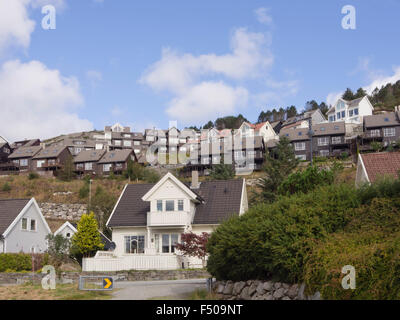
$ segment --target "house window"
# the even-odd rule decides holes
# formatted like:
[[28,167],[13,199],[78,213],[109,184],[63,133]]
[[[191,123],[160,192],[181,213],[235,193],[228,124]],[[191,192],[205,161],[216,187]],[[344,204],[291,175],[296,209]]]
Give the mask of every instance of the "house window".
[[48,161],[48,165],[55,165],[56,164],[56,160],[54,159],[49,159]]
[[27,230],[28,220],[27,218],[22,218],[21,225],[22,230]]
[[354,115],[358,115],[359,114],[358,109],[357,107],[355,110],[354,108]]
[[306,159],[306,155],[302,154],[304,155],[296,155],[296,158],[302,161],[305,161]]
[[37,163],[37,168],[42,168],[42,167],[45,162],[44,160],[38,160]]
[[184,211],[184,200],[178,200],[178,211]]
[[352,117],[353,115],[353,110],[349,110],[349,117]]
[[341,119],[341,113],[339,112],[338,111],[336,117],[337,115],[337,119]]
[[127,147],[131,147],[132,146],[132,142],[129,140],[124,140],[124,146]]
[[332,144],[337,144],[341,143],[341,137],[332,137]]
[[343,118],[347,117],[345,116],[346,112],[347,111],[342,111],[341,113],[341,117]]
[[28,166],[28,159],[21,159],[20,162],[20,166],[26,166],[24,167]]
[[298,142],[300,143],[295,143],[294,145],[295,147],[295,151],[302,151],[306,149],[305,142]]
[[318,138],[318,146],[324,146],[329,145],[329,137],[321,137],[323,138]]
[[79,169],[83,169],[84,168],[84,164],[82,163],[78,163],[77,165],[76,163],[76,168]]
[[89,163],[85,163],[85,170],[92,170],[93,166],[93,163],[91,162],[87,162]]
[[114,142],[115,146],[121,146],[121,140],[115,140]]
[[105,172],[109,172],[111,170],[111,166],[113,165],[110,164],[104,164],[103,167],[103,171]]
[[166,211],[173,211],[175,210],[174,205],[174,200],[167,200],[166,203]]
[[376,130],[371,130],[370,132],[370,136],[373,137],[379,137],[380,135],[380,130],[378,129],[374,129]]
[[384,128],[384,136],[387,137],[391,137],[395,136],[395,128]]
[[134,145],[137,146],[141,145],[140,144],[140,141],[134,141]]
[[162,200],[157,200],[157,210],[158,212],[162,212],[163,210],[163,205]]
[[335,122],[335,115],[331,116],[329,116],[329,122]]
[[320,150],[320,153],[319,151],[320,156],[325,157],[329,156],[329,150]]
[[32,219],[30,221],[30,230],[32,231],[36,231],[36,220]]
[[145,237],[143,236],[126,236],[124,237],[125,241],[125,253],[128,254],[140,254],[144,253],[145,241]]
[[162,242],[162,253],[174,253],[176,250],[176,246],[179,241],[179,235],[177,234],[162,234],[162,238],[161,236]]
[[83,149],[84,148],[75,148],[75,154],[79,154]]

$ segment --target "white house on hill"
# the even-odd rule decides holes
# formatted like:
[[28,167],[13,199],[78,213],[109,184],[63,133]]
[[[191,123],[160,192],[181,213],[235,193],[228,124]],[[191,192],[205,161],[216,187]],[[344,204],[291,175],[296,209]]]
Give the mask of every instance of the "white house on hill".
[[192,185],[183,183],[170,173],[166,174],[157,184],[136,184],[126,185],[107,223],[112,230],[112,241],[117,245],[113,253],[98,252],[95,258],[83,259],[83,271],[113,271],[134,269],[139,270],[159,270],[201,267],[202,263],[199,259],[180,256],[175,245],[181,242],[181,233],[192,232],[199,234],[204,232],[211,233],[223,221],[233,215],[240,215],[246,212],[248,206],[245,180],[239,179],[235,180],[198,182],[198,173],[194,171]]
[[374,109],[372,105],[367,96],[350,101],[347,101],[341,98],[328,110],[327,114],[329,122],[344,121],[347,123],[362,123],[364,116],[372,115]]

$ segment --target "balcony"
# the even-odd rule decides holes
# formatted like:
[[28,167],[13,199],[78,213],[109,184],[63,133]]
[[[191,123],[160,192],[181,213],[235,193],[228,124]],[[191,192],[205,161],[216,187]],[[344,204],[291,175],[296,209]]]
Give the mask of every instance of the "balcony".
[[147,217],[147,226],[151,227],[174,226],[182,226],[182,227],[190,224],[191,222],[191,217],[190,213],[186,212],[148,212]]

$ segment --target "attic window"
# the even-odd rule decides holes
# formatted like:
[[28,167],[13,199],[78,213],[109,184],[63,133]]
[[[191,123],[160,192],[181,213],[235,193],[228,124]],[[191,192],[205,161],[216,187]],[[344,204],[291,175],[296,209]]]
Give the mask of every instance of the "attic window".
[[321,131],[326,131],[326,128],[325,127],[321,127],[320,130]]
[[298,135],[301,136],[302,136],[302,132],[298,132]]
[[387,118],[384,119],[385,122],[389,122],[389,119]]
[[335,125],[334,130],[339,130],[339,128],[340,127],[336,126]]

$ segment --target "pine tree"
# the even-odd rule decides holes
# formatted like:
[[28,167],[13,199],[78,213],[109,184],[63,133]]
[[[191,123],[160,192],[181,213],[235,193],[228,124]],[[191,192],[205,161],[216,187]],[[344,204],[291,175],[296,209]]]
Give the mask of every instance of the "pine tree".
[[355,99],[355,95],[354,94],[350,88],[347,88],[345,92],[342,97],[342,99],[349,101],[353,100]]
[[98,225],[93,212],[89,214],[83,214],[79,222],[78,221],[77,231],[72,238],[72,246],[84,257],[89,257],[94,255],[97,250],[101,250],[104,248],[104,244],[101,242],[101,238],[98,229]]

